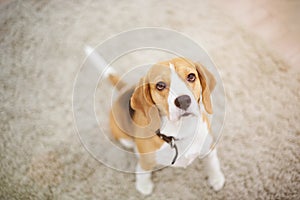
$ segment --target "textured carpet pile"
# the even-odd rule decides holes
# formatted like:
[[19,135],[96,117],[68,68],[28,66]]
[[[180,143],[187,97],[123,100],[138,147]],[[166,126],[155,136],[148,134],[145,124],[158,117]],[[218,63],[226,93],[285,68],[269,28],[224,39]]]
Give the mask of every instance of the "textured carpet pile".
[[223,136],[219,144],[219,155],[226,180],[224,189],[216,193],[206,183],[201,161],[196,161],[186,169],[167,168],[152,174],[155,185],[154,193],[145,199],[300,199],[300,83],[299,66],[289,66],[260,40],[244,29],[232,19],[205,1],[51,1],[13,1],[7,0],[0,3],[0,101],[1,105],[0,142],[0,199],[140,199],[144,197],[136,192],[134,184],[135,178],[133,174],[122,173],[106,167],[94,159],[82,146],[75,132],[72,110],[72,93],[74,79],[85,56],[83,50],[85,44],[95,46],[114,34],[133,28],[147,26],[158,26],[174,29],[189,36],[206,49],[217,65],[222,78],[226,94],[226,118],[223,129]]

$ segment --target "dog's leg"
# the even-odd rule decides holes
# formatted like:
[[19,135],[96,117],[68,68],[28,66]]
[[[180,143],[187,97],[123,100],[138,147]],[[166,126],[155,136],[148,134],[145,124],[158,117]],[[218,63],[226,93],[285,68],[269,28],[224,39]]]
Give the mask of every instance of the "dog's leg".
[[208,176],[208,183],[212,186],[215,191],[217,191],[223,188],[225,182],[225,178],[222,172],[220,167],[220,163],[217,155],[217,151],[215,148],[204,160],[205,170]]
[[153,187],[153,183],[151,179],[151,171],[147,171],[141,168],[140,164],[137,164],[136,169],[136,189],[141,193],[145,195],[148,195],[152,193]]

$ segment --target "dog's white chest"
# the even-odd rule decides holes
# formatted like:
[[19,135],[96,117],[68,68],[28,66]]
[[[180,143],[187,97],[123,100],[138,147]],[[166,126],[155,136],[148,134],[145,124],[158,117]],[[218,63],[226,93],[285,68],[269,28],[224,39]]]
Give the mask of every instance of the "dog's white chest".
[[[178,158],[172,166],[179,167],[186,167],[193,162],[195,158],[200,157],[201,153],[207,151],[205,148],[211,146],[205,143],[212,143],[212,140],[208,132],[207,124],[199,117],[191,116],[183,117],[180,121],[176,122],[172,122],[167,120],[168,119],[163,119],[163,124],[161,128],[161,133],[162,133],[168,136],[173,136],[178,139],[175,143],[178,149]],[[175,155],[175,149],[170,147],[170,144],[165,143],[156,153],[156,163],[163,165],[170,165]]]

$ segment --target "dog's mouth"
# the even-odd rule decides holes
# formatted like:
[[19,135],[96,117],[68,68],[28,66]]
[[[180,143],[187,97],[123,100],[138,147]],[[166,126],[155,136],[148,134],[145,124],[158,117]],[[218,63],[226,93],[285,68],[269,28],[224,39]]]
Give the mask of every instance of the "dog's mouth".
[[186,117],[192,115],[192,113],[186,112],[184,113],[179,117]]
[[[183,110],[179,111],[179,113],[175,113],[177,114],[175,116],[174,115],[170,115],[169,120],[172,121],[177,121],[184,118],[189,117],[196,117],[200,115],[196,112],[190,111],[181,111]],[[175,117],[171,117],[172,116],[174,116]]]

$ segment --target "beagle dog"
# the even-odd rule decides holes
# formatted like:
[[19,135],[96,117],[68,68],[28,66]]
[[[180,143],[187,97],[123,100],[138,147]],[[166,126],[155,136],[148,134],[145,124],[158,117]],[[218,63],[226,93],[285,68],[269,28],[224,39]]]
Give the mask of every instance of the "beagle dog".
[[198,157],[203,157],[204,153],[211,152],[204,159],[205,170],[207,174],[209,184],[217,191],[223,187],[225,180],[224,176],[220,168],[220,164],[217,155],[217,151],[213,143],[214,138],[210,132],[210,116],[213,112],[211,99],[211,95],[216,83],[214,76],[202,65],[183,58],[175,58],[170,60],[158,63],[152,66],[144,77],[142,77],[137,85],[126,90],[126,86],[112,68],[106,71],[104,75],[120,90],[120,94],[117,99],[113,104],[110,115],[110,126],[113,137],[121,143],[125,148],[131,148],[136,152],[138,159],[138,163],[136,167],[136,189],[144,195],[152,194],[153,186],[151,179],[151,172],[158,166],[186,167],[190,164]]

